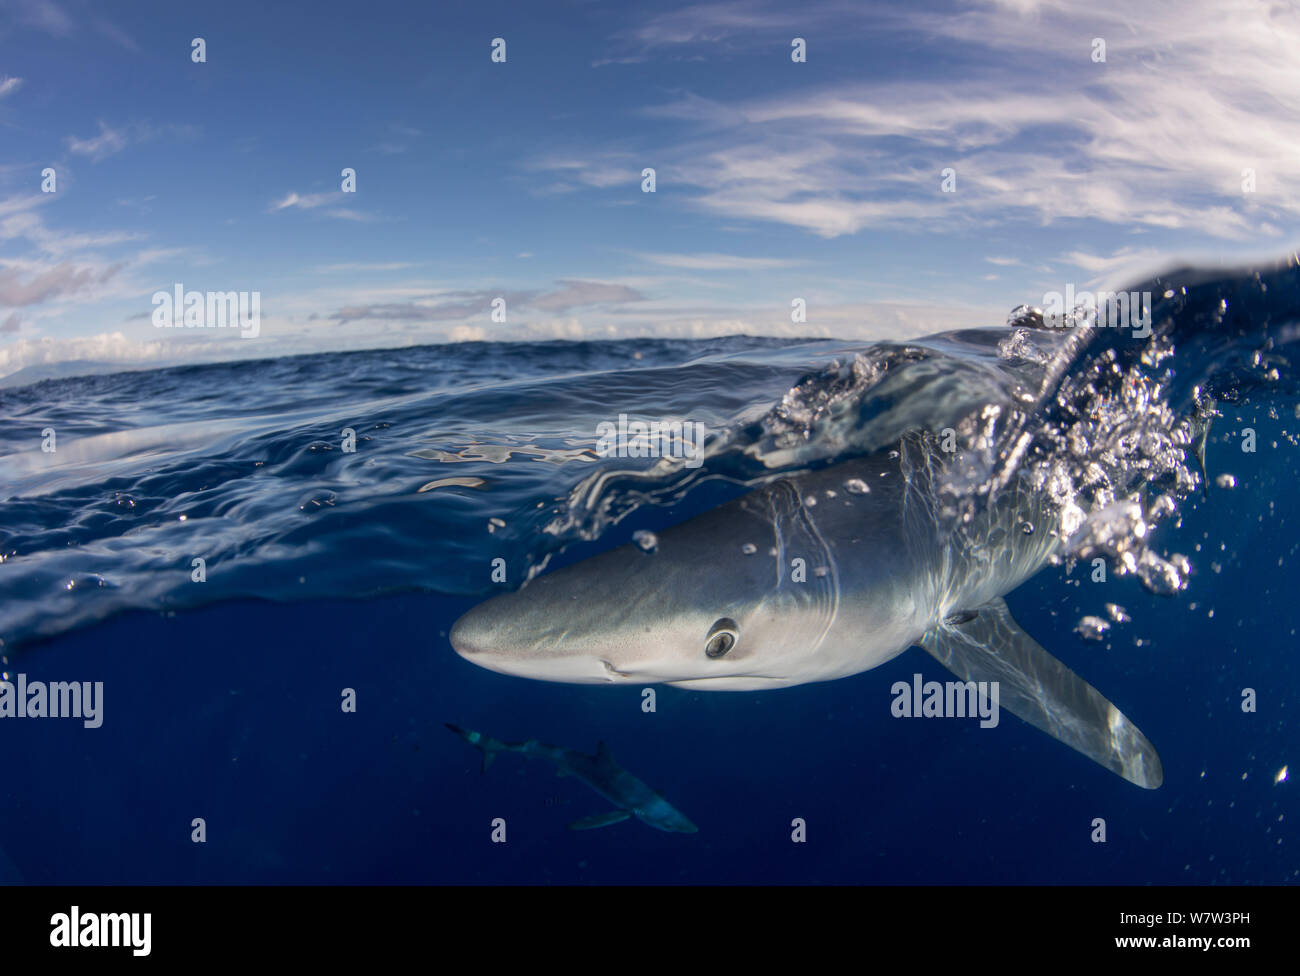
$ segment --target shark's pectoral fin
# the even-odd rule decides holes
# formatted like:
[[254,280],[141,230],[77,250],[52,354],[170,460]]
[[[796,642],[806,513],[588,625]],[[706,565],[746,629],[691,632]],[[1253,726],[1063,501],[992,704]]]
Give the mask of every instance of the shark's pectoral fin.
[[1070,670],[1021,629],[1000,598],[980,607],[970,619],[944,623],[927,632],[920,642],[927,652],[964,681],[998,681],[999,705],[1133,783],[1150,790],[1160,786],[1163,779],[1162,765],[1155,749],[1139,729],[1093,687]]
[[616,810],[590,816],[575,821],[568,826],[570,830],[585,830],[598,828],[621,822],[628,819],[631,815],[629,811],[623,810]]

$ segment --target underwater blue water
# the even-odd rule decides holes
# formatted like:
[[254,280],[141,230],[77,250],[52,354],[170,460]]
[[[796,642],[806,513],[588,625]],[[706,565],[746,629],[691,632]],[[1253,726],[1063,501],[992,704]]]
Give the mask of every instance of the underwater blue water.
[[[104,681],[102,727],[65,719],[0,719],[0,848],[27,882],[883,882],[1138,883],[1293,882],[1300,877],[1295,798],[1296,700],[1298,496],[1296,347],[1300,278],[1287,266],[1262,276],[1180,272],[1154,283],[1156,323],[1169,354],[1143,367],[1140,341],[1103,329],[1072,345],[1065,330],[1031,332],[1033,354],[998,347],[1012,332],[1001,325],[899,345],[755,339],[456,345],[301,357],[52,380],[0,392],[0,671],[38,681]],[[890,686],[917,673],[941,682],[949,676],[918,649],[849,679],[771,691],[702,693],[658,686],[656,711],[643,712],[641,688],[540,683],[479,670],[453,653],[446,635],[458,615],[504,587],[491,579],[493,559],[504,559],[509,589],[543,566],[559,566],[700,513],[772,475],[877,449],[910,427],[938,430],[979,406],[1022,394],[1028,430],[1060,408],[1053,395],[1107,354],[1126,369],[1162,375],[1160,394],[1180,417],[1207,391],[1218,406],[1206,443],[1207,486],[1183,492],[1151,542],[1160,553],[1184,553],[1192,566],[1185,590],[1161,596],[1115,567],[1098,583],[1089,561],[1046,568],[1006,598],[1020,625],[1134,719],[1161,752],[1166,780],[1157,791],[1136,788],[1007,713],[993,730],[970,721],[893,718]],[[635,821],[575,833],[568,823],[610,808],[597,794],[545,764],[505,754],[487,771],[444,721],[510,740],[535,739],[592,753],[602,739],[624,767],[659,790],[700,828],[698,834],[663,834]],[[623,415],[704,422],[712,439],[700,470],[595,455],[596,424]],[[1113,601],[1132,618],[1095,643],[1076,633],[1077,621]],[[491,842],[496,817],[507,820],[508,843]],[[806,821],[807,843],[791,842],[793,819]],[[356,712],[341,710],[342,689],[355,689]],[[194,818],[205,820],[206,842],[191,842]],[[1258,708],[1243,712],[1242,689],[1254,689]],[[206,581],[193,581],[193,559],[205,560]],[[1106,842],[1093,842],[1096,817],[1106,821]],[[40,449],[52,427],[58,449]]]

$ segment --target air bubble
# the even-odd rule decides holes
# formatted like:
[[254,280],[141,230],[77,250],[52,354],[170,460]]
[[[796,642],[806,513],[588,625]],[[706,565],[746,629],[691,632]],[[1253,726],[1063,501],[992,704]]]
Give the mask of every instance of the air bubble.
[[1101,641],[1110,628],[1110,624],[1099,617],[1092,615],[1087,615],[1080,619],[1075,629],[1084,639],[1095,641]]

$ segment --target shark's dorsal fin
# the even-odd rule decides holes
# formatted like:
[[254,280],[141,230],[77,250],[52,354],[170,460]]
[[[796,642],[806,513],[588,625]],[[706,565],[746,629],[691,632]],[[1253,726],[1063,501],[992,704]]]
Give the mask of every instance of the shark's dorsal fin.
[[1162,784],[1163,771],[1157,752],[1140,730],[1100,693],[1045,650],[1016,624],[1001,597],[978,608],[974,616],[956,615],[957,622],[940,624],[925,634],[920,642],[925,650],[956,675],[968,681],[997,681],[1000,706],[1135,784],[1152,790]]
[[605,813],[589,816],[575,821],[569,825],[571,830],[583,830],[599,828],[626,820],[631,816],[629,811],[619,809]]

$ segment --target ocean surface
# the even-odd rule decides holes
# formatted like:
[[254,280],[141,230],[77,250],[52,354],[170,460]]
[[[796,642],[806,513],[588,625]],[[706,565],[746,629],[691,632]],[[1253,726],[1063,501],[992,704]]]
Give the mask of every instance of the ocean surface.
[[[0,668],[5,680],[103,682],[99,728],[73,718],[0,717],[0,879],[45,883],[167,882],[1188,883],[1296,882],[1300,877],[1296,800],[1300,510],[1300,270],[1289,264],[1248,272],[1181,269],[1131,287],[1149,294],[1149,332],[1073,312],[1057,327],[1023,306],[1001,322],[899,344],[747,338],[443,345],[63,378],[0,390]],[[1152,739],[1164,763],[1164,786],[1142,791],[1008,714],[991,730],[971,720],[894,718],[893,683],[951,677],[919,649],[849,679],[763,692],[698,692],[659,686],[654,712],[643,711],[641,688],[540,683],[480,670],[453,653],[447,631],[467,608],[536,574],[668,527],[781,475],[885,449],[916,430],[957,443],[941,502],[958,525],[1012,474],[1034,478],[1057,504],[1066,555],[1006,597],[1021,626],[1115,703]],[[446,721],[510,741],[532,739],[594,753],[598,742],[699,826],[698,834],[662,833],[636,821],[572,832],[568,823],[609,810],[607,801],[546,763],[503,754],[488,771]],[[597,426],[621,417],[701,422],[708,433],[701,462],[599,454]],[[492,842],[494,818],[506,820],[506,843]]]

